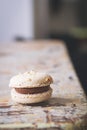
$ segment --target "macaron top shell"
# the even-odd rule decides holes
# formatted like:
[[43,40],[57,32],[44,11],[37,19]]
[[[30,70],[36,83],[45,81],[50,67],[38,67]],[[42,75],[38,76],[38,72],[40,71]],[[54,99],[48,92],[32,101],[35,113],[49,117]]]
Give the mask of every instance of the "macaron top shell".
[[33,71],[29,71],[31,72],[28,72],[21,74],[15,76],[11,78],[9,85],[9,87],[18,88],[25,88],[40,87],[47,86],[51,84],[52,82],[53,84],[53,80],[51,76],[45,73],[41,72]]

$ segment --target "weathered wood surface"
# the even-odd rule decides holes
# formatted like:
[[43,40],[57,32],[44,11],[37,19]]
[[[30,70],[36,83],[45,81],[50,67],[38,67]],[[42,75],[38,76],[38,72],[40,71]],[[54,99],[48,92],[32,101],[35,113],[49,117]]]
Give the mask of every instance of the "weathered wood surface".
[[[18,128],[33,129],[34,127],[34,130],[39,128],[43,129],[45,128],[53,130],[55,129],[68,130],[86,130],[87,128],[87,101],[84,92],[78,79],[75,72],[67,52],[66,46],[60,41],[29,41],[31,42],[23,43],[16,43],[1,45],[0,50],[0,80],[1,78],[0,87],[0,129],[8,128]],[[52,86],[53,89],[53,93],[52,97],[49,101],[32,105],[27,105],[13,104],[10,97],[10,90],[8,86],[10,78],[12,76],[21,72],[29,71],[32,69],[45,71],[52,75],[54,82]]]

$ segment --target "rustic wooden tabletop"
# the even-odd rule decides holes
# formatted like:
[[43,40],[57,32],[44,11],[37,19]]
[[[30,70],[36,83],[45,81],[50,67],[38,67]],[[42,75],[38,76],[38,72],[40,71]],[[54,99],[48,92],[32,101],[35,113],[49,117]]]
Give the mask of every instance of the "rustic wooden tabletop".
[[[39,40],[36,41],[31,41],[23,43],[21,43],[1,44],[0,49],[0,80],[1,78],[0,87],[0,129],[4,129],[4,128],[8,129],[12,128],[13,129],[18,128],[18,129],[22,128],[26,130],[33,129],[49,129],[53,130],[57,129],[64,130],[86,130],[87,128],[87,100],[81,85],[76,74],[65,45],[62,41]],[[10,96],[10,90],[8,86],[10,78],[14,75],[20,73],[27,71],[31,71],[29,70],[38,70],[45,71],[50,74],[51,74],[54,80],[54,82],[52,86],[53,90],[53,94],[51,99],[50,100],[45,102],[32,105],[28,105],[14,104],[11,99]]]

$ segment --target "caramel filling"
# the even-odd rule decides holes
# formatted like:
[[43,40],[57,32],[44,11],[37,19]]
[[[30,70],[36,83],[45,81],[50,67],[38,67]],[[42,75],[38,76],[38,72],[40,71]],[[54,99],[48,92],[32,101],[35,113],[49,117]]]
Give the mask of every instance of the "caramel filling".
[[31,88],[15,88],[16,92],[23,94],[35,94],[45,92],[49,90],[50,86],[47,86],[43,87],[45,86],[41,87]]

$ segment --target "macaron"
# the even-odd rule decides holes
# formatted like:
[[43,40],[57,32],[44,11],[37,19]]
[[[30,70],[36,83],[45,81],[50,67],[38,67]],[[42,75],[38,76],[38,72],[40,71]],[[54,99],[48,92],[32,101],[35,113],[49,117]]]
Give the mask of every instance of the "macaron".
[[52,87],[51,89],[50,84],[54,83],[53,82],[53,81],[52,77],[48,74],[43,72],[33,71],[29,71],[31,72],[26,72],[22,74],[17,75],[15,76],[10,79],[9,87],[11,88],[11,96],[13,101],[17,103],[26,104],[37,103],[42,102],[49,99],[51,97],[52,93]]

